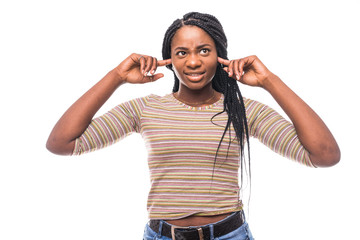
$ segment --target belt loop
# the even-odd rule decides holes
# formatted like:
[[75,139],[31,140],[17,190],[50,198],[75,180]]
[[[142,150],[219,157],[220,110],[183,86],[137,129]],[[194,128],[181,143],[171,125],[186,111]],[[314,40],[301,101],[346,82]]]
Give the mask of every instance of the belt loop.
[[211,224],[209,225],[210,231],[210,240],[214,240],[214,228],[213,224]]
[[199,240],[204,240],[203,230],[201,227],[197,229],[199,236]]
[[163,224],[164,223],[163,220],[160,220],[159,225],[158,233],[158,237],[161,238],[162,234],[162,230]]
[[174,225],[171,225],[171,234],[172,240],[175,240],[175,229]]
[[245,224],[246,221],[245,214],[243,210],[240,211],[240,216]]

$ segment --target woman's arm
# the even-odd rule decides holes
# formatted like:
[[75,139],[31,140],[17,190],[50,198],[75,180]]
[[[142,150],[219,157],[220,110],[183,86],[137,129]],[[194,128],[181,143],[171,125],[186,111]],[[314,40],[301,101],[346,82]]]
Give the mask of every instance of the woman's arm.
[[325,124],[317,114],[298,96],[283,82],[276,75],[272,74],[264,81],[263,88],[269,92],[289,117],[293,123],[300,141],[310,154],[310,159],[315,166],[321,167],[332,166],[339,162],[340,158],[340,150],[332,134]]
[[125,83],[145,83],[158,80],[159,78],[163,77],[163,74],[154,74],[158,66],[163,66],[171,63],[171,60],[165,60],[157,61],[156,58],[136,54],[132,54],[127,58],[118,66],[112,70],[73,104],[58,121],[52,131],[48,139],[46,146],[48,150],[56,154],[64,155],[68,155],[72,154],[75,145],[75,141],[88,127],[93,117],[103,104],[105,103],[118,87]]
[[82,96],[67,110],[55,125],[47,141],[46,148],[53,153],[63,155],[70,155],[74,149],[75,143],[75,139],[81,135],[86,129],[90,123],[93,117],[101,106],[105,103],[112,94],[123,82],[117,75],[116,71],[112,70],[101,80]]
[[288,116],[292,122],[296,130],[299,139],[302,144],[310,154],[310,158],[313,165],[320,167],[332,166],[339,162],[340,158],[340,150],[332,134],[325,124],[318,115],[277,76],[268,70],[262,62],[255,56],[250,56],[245,58],[230,61],[219,58],[219,62],[228,66],[224,69],[230,74],[228,75],[235,78],[244,84],[261,87],[268,91],[273,97]]

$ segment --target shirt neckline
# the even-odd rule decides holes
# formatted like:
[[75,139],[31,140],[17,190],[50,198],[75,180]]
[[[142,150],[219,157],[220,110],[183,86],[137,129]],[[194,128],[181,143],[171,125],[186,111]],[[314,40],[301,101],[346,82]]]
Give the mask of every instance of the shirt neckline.
[[173,93],[171,93],[167,95],[171,100],[179,105],[180,105],[188,109],[193,110],[203,110],[210,109],[214,107],[223,102],[224,97],[222,93],[221,96],[216,102],[215,102],[211,104],[204,106],[197,107],[193,106],[191,106],[181,101],[174,97]]

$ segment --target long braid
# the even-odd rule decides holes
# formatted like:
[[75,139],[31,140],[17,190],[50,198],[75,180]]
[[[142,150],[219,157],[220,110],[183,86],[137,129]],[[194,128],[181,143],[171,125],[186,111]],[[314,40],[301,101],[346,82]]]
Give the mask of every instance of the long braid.
[[[246,139],[248,150],[248,154],[249,175],[251,180],[249,141],[249,135],[244,102],[236,80],[229,77],[226,71],[222,67],[219,62],[212,83],[213,88],[224,95],[224,107],[222,112],[215,114],[211,120],[220,114],[226,112],[228,116],[228,120],[221,139],[218,146],[215,158],[213,171],[214,171],[218,152],[226,133],[228,133],[230,138],[229,147],[231,143],[231,135],[230,126],[233,125],[240,148],[241,160],[240,158],[241,176],[241,187],[243,182],[243,167],[245,164],[244,143]],[[222,27],[217,18],[211,15],[195,12],[191,12],[184,15],[182,19],[175,20],[165,33],[162,50],[163,59],[167,59],[171,58],[171,42],[177,30],[186,25],[192,25],[201,28],[211,36],[215,43],[218,56],[224,59],[227,59],[227,39]],[[174,73],[175,82],[173,88],[173,92],[177,92],[179,89],[179,80]],[[172,65],[167,65],[168,68],[173,71]]]
[[[227,76],[229,75],[225,72],[220,64],[218,64],[215,76],[212,83],[215,90],[220,92],[224,94],[224,106],[223,111],[214,115],[212,119],[224,112],[228,113],[228,120],[222,137],[219,143],[217,154],[223,139],[228,130],[230,135],[229,127],[232,125],[235,131],[237,140],[238,140],[240,147],[241,158],[240,162],[241,172],[241,184],[243,181],[243,164],[245,160],[244,157],[244,141],[246,138],[248,149],[248,155],[249,153],[249,135],[247,122],[246,115],[246,110],[244,105],[243,98],[240,91],[236,80]],[[250,155],[248,159],[249,168],[250,170]],[[251,179],[251,173],[249,169],[249,174]],[[231,136],[228,138],[231,139]],[[231,142],[228,143],[231,144]]]

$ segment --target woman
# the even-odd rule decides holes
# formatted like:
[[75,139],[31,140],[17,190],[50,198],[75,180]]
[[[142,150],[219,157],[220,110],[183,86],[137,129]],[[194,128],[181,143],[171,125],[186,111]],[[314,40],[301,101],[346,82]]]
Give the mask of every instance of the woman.
[[[250,157],[246,163],[244,156],[244,146],[246,142],[249,151],[249,136],[255,137],[278,153],[308,166],[323,167],[335,165],[340,160],[340,151],[332,134],[317,114],[275,75],[255,56],[232,60],[227,59],[227,40],[220,23],[214,16],[193,12],[173,22],[165,34],[163,45],[163,61],[150,56],[132,54],[108,74],[73,104],[59,120],[49,137],[46,147],[52,152],[58,154],[80,154],[107,146],[134,132],[141,133],[147,147],[151,182],[151,188],[148,198],[148,209],[150,221],[146,226],[143,239],[253,239],[243,214],[239,192],[238,169],[241,168],[241,184],[244,164],[250,164]],[[173,93],[163,96],[150,95],[121,104],[99,118],[93,119],[94,115],[113,93],[116,89],[125,83],[142,84],[158,80],[164,76],[160,73],[155,73],[158,67],[166,66],[174,72],[175,82]],[[261,87],[271,94],[291,120],[291,124],[268,106],[241,96],[237,81],[247,85]]]

